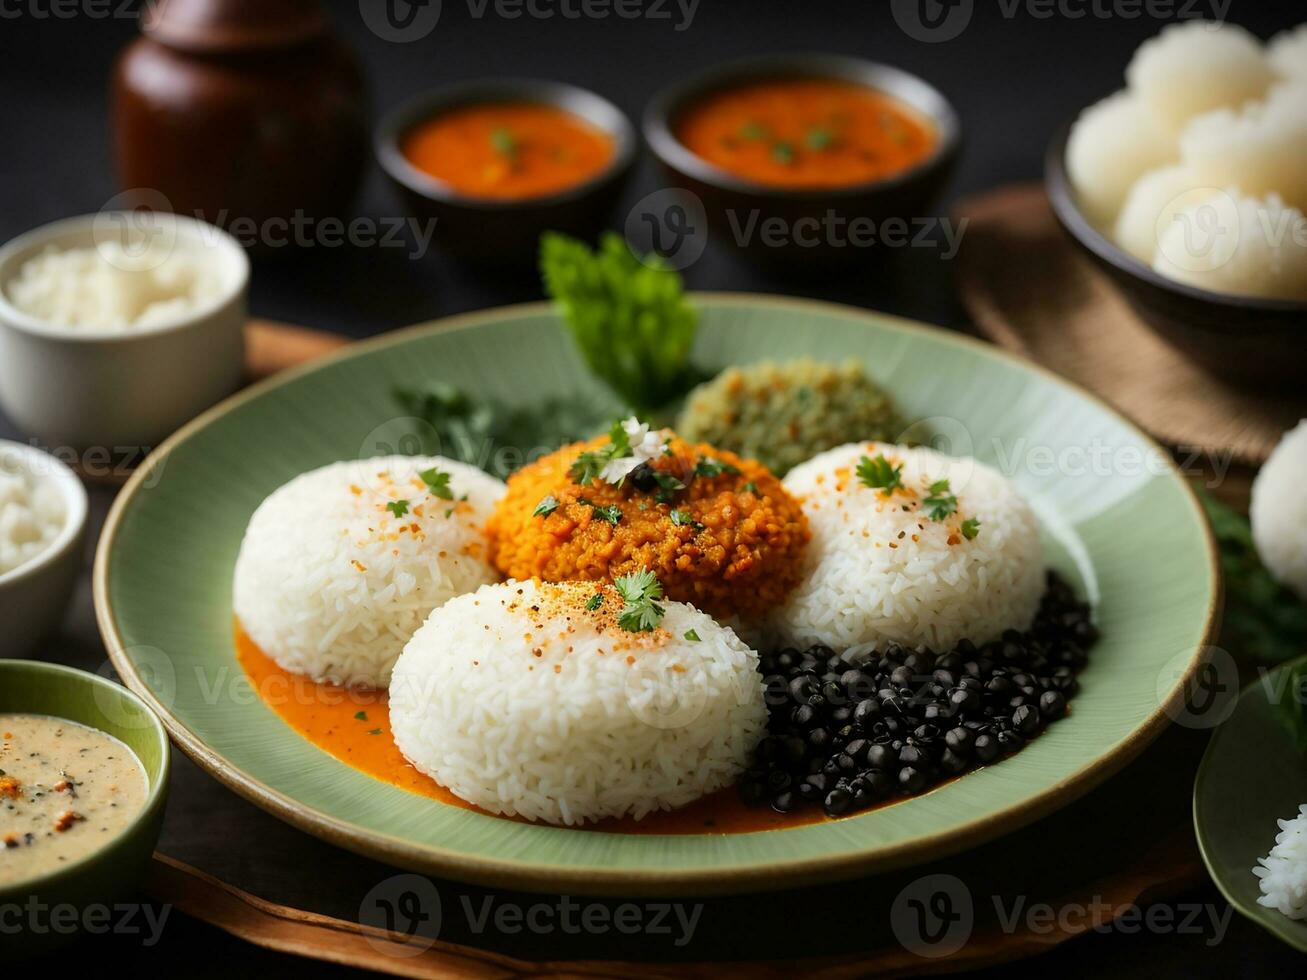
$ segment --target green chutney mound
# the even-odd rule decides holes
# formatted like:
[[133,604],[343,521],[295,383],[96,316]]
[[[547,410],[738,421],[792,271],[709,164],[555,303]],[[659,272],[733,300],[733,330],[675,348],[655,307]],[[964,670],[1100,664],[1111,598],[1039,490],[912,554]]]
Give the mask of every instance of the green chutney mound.
[[821,452],[850,442],[872,440],[896,442],[905,428],[888,394],[868,377],[860,362],[849,360],[835,364],[803,359],[786,362],[763,361],[741,368],[731,367],[691,391],[675,425],[677,433],[688,440],[708,443],[760,461],[778,475]]

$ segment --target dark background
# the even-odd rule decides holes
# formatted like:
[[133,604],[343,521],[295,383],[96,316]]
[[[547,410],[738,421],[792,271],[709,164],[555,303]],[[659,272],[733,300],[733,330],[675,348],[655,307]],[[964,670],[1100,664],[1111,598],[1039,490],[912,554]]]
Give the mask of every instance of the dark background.
[[[906,35],[892,18],[888,0],[701,0],[688,29],[676,32],[673,21],[499,18],[492,9],[477,20],[464,0],[445,0],[440,23],[429,37],[410,45],[387,43],[366,29],[355,2],[333,2],[338,28],[358,53],[369,76],[374,116],[428,86],[480,76],[527,75],[565,80],[600,92],[637,120],[652,94],[684,72],[735,56],[782,51],[829,51],[886,61],[924,76],[953,101],[963,121],[965,146],[959,170],[939,213],[960,197],[1040,175],[1043,149],[1051,131],[1080,107],[1122,85],[1123,67],[1137,44],[1160,29],[1163,19],[1100,14],[1131,9],[1128,2],[997,3],[978,0],[971,24],[957,39],[925,44]],[[112,61],[137,31],[133,17],[43,16],[53,0],[0,0],[0,241],[54,219],[97,210],[118,190],[112,171],[106,85]],[[403,249],[339,247],[257,261],[250,292],[252,313],[361,336],[442,315],[539,297],[532,278],[472,274],[433,255],[414,262]],[[1302,959],[1236,915],[1224,943],[1209,948],[1205,935],[1090,936],[1030,963],[1004,969],[1002,975],[1173,976],[1296,975]],[[888,273],[856,273],[819,286],[772,281],[712,249],[685,274],[693,288],[801,293],[854,303],[960,328],[966,320],[952,292],[949,264],[928,250],[898,250]],[[161,947],[144,951],[125,938],[82,946],[58,961],[67,969],[112,961],[173,975],[229,975],[236,970],[321,977],[345,972],[260,952],[179,916],[171,920]],[[1303,18],[1302,3],[1231,0],[1226,17],[1265,37]],[[65,629],[69,641],[91,667],[100,657],[84,583]],[[354,212],[380,219],[402,214],[375,167],[368,172]],[[181,797],[220,791],[180,759],[168,839],[181,813],[196,814]],[[652,165],[644,160],[627,191],[625,207],[659,186]],[[1211,4],[1178,0],[1146,9],[1211,14]],[[1221,903],[1210,885],[1186,900]],[[102,516],[109,493],[97,491],[93,511]],[[0,416],[0,437],[18,435]],[[206,833],[221,840],[223,827],[212,825]]]

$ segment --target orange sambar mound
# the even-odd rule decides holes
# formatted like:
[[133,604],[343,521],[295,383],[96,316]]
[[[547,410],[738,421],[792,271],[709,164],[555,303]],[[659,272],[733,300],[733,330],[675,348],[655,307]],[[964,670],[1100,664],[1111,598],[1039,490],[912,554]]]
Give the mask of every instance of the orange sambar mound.
[[[504,575],[520,579],[537,577],[547,581],[606,580],[647,568],[655,572],[669,599],[687,602],[714,616],[756,618],[781,602],[798,582],[802,553],[811,535],[800,506],[762,464],[707,445],[692,445],[672,436],[669,454],[650,464],[686,484],[663,503],[655,499],[655,490],[640,490],[630,478],[620,488],[597,479],[585,487],[575,484],[568,471],[581,452],[607,446],[607,437],[565,447],[513,473],[489,523],[493,562]],[[715,460],[739,470],[712,476],[691,476],[700,458]],[[616,526],[595,511],[615,504],[621,510],[620,522]],[[559,504],[548,516],[533,516],[543,499],[552,496]],[[678,526],[670,516],[678,510],[682,525]]]

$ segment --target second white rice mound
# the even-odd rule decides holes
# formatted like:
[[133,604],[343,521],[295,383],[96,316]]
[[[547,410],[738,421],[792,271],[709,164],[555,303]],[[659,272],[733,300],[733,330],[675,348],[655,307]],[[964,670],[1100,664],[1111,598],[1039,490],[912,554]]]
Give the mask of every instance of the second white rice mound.
[[1170,25],[1138,48],[1125,72],[1129,88],[1138,95],[1158,124],[1177,131],[1192,117],[1223,107],[1235,107],[1262,96],[1274,78],[1259,41],[1255,36],[1237,25],[1198,20]]
[[[729,630],[687,604],[667,601],[661,625],[651,632],[631,633],[616,622],[623,602],[611,584],[526,582],[492,585],[453,600],[436,610],[410,641],[396,665],[390,688],[390,718],[396,744],[412,764],[465,800],[491,812],[568,825],[621,816],[639,818],[655,810],[681,806],[736,781],[765,730],[766,714],[757,656]],[[598,608],[589,608],[596,593],[604,596]]]
[[1178,155],[1177,137],[1171,131],[1157,125],[1137,97],[1127,92],[1118,92],[1085,109],[1073,125],[1066,148],[1066,166],[1082,209],[1096,226],[1109,231],[1132,185],[1145,173],[1175,160]]
[[1277,820],[1279,832],[1268,855],[1260,859],[1251,872],[1259,879],[1260,896],[1257,904],[1276,909],[1291,919],[1300,920],[1307,919],[1307,804],[1303,804],[1294,818]]
[[[971,459],[955,459],[929,449],[859,442],[829,450],[790,471],[783,485],[800,499],[814,535],[807,552],[803,582],[774,617],[773,624],[785,641],[801,647],[820,642],[840,651],[859,644],[889,644],[946,650],[965,638],[979,644],[995,639],[1008,629],[1027,630],[1037,613],[1046,579],[1039,524],[1029,505],[998,472]],[[890,494],[863,484],[856,472],[860,459],[881,457],[901,470],[902,489]],[[930,484],[948,479],[948,492],[957,497],[957,511],[941,520],[929,519],[923,505]],[[979,527],[963,528],[972,519]]]
[[1259,555],[1266,566],[1277,579],[1307,601],[1307,494],[1303,493],[1304,479],[1307,474],[1307,420],[1303,420],[1285,435],[1255,478],[1252,488],[1250,512],[1252,532]]
[[[402,647],[437,605],[498,578],[488,561],[483,529],[495,502],[505,491],[504,484],[474,467],[442,457],[391,456],[332,464],[300,475],[271,494],[252,515],[237,561],[234,578],[234,611],[247,634],[284,669],[321,681],[351,686],[384,687]],[[432,489],[418,474],[433,469],[448,476],[448,499]]]
[[1132,186],[1115,224],[1115,241],[1125,250],[1150,266],[1153,262],[1161,233],[1172,224],[1177,213],[1187,207],[1201,202],[1213,193],[1213,189],[1204,187],[1191,171],[1179,164],[1153,170],[1143,176]]
[[1307,22],[1292,29],[1284,31],[1272,37],[1268,44],[1268,60],[1275,71],[1285,78],[1295,78],[1307,80]]

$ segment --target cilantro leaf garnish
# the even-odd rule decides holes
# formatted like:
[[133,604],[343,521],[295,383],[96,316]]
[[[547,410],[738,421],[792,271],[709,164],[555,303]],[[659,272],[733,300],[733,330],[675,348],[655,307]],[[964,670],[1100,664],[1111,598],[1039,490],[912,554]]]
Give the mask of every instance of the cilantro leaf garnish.
[[659,487],[663,490],[673,492],[685,489],[686,484],[672,474],[655,470],[653,473],[653,478]]
[[543,518],[548,516],[556,510],[560,505],[558,500],[552,495],[546,495],[538,504],[533,513],[533,517],[539,517]]
[[596,517],[606,521],[616,527],[620,522],[622,517],[622,513],[619,507],[615,504],[611,505],[605,506],[592,505],[592,512]]
[[450,484],[451,474],[433,467],[422,471],[417,474],[426,486],[431,494],[442,499],[452,500],[454,496]]
[[683,526],[687,526],[691,527],[696,531],[703,530],[705,526],[701,523],[693,519],[689,512],[684,511],[677,509],[670,511],[669,516],[673,524],[678,527]]
[[496,127],[490,134],[489,138],[493,149],[499,154],[511,160],[516,157],[518,146],[517,140],[509,130],[503,127]]
[[835,135],[831,130],[818,126],[808,130],[805,137],[805,144],[810,149],[819,151],[829,148],[835,142]]
[[595,611],[602,605],[604,598],[602,590],[594,595],[586,602],[585,607],[587,611]]
[[385,503],[385,509],[397,518],[401,517],[408,513],[409,507],[409,501],[406,499],[399,499]]
[[795,158],[795,150],[792,144],[786,141],[776,141],[771,148],[771,155],[775,161],[784,165],[789,165],[793,163]]
[[935,521],[942,521],[956,512],[958,507],[958,501],[956,496],[950,492],[950,485],[948,479],[942,479],[932,482],[928,487],[928,496],[923,500],[923,505],[929,517]]
[[700,642],[700,638],[695,629],[688,629],[683,635],[686,640],[694,642]]
[[357,712],[353,715],[356,720],[365,721],[369,719],[365,710],[361,710]]
[[665,609],[655,601],[663,597],[663,590],[654,573],[647,568],[615,579],[613,585],[625,603],[618,616],[618,626],[632,632],[646,632],[655,629],[665,613]]
[[975,539],[979,533],[981,522],[975,518],[971,518],[963,521],[961,525],[961,531],[964,537],[969,540]]
[[741,489],[744,492],[750,493],[756,496],[759,495],[759,491],[755,482],[751,481],[745,483]]
[[746,139],[752,140],[756,140],[765,138],[767,134],[766,128],[760,123],[756,121],[748,121],[740,128],[740,136]]
[[612,423],[609,432],[609,444],[598,449],[581,453],[569,469],[569,477],[578,485],[587,486],[599,478],[602,472],[609,462],[633,455],[630,439],[621,420]]
[[881,490],[884,496],[891,496],[894,490],[902,487],[902,466],[893,466],[883,454],[878,454],[875,458],[861,457],[856,468],[856,476],[866,487]]
[[701,456],[695,466],[693,473],[695,477],[714,478],[724,473],[737,476],[741,471],[736,466],[705,456]]

